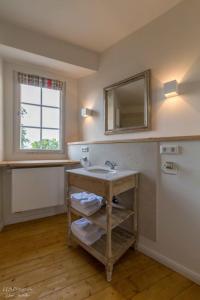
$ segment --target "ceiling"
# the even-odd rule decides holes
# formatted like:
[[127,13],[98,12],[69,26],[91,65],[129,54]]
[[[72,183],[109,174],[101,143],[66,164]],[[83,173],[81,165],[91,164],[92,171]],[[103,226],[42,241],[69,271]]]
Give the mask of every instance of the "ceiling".
[[13,24],[35,31],[42,33],[47,35],[85,48],[99,52],[103,51],[127,36],[166,12],[182,0],[0,0],[0,18]]

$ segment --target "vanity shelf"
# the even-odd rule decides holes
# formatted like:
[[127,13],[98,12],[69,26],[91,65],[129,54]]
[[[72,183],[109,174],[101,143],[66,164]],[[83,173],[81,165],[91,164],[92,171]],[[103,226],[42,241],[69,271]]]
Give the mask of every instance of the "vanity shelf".
[[[135,236],[124,229],[120,228],[121,227],[116,227],[112,232],[112,242],[111,240],[112,246],[112,258],[111,260],[113,264],[134,244],[135,240]],[[75,236],[72,233],[72,236],[73,240],[77,242],[79,244],[87,251],[97,259],[105,265],[107,264],[106,247],[107,240],[106,239],[106,235],[104,235],[96,242],[91,246],[88,246],[81,241]]]
[[[71,207],[71,212],[78,216],[81,216],[86,218],[92,222],[93,223],[97,225],[101,228],[105,230],[107,229],[107,216],[106,207],[103,207],[91,216],[87,216],[81,212]],[[113,229],[119,225],[131,216],[134,215],[134,211],[132,210],[125,209],[121,209],[113,207],[112,209],[111,224],[111,228]]]
[[[138,229],[138,211],[137,198],[139,173],[135,171],[118,171],[115,173],[103,174],[93,173],[81,168],[79,169],[73,169],[67,171],[68,186],[67,193],[68,235],[68,245],[71,246],[73,240],[77,243],[106,266],[107,281],[111,281],[112,277],[113,265],[131,246],[134,246],[137,241]],[[103,207],[97,212],[89,217],[71,207],[70,191],[73,187],[97,194],[104,197],[106,205],[106,207]],[[75,236],[72,234],[71,227],[72,214],[84,217],[90,220],[95,224],[104,229],[106,233],[96,242],[92,245],[88,246],[81,241]],[[118,195],[133,188],[132,209],[122,209],[113,207],[113,197]],[[130,232],[121,227],[120,224],[129,218],[132,218],[132,230]]]

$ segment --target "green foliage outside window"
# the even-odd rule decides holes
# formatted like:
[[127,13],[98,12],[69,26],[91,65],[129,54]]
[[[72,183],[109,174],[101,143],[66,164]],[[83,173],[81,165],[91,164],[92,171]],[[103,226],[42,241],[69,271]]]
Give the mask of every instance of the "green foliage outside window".
[[26,136],[27,134],[26,130],[23,128],[21,130],[21,146],[24,150],[26,148],[27,144],[29,144],[30,141],[29,140]]
[[59,148],[58,141],[54,138],[52,139],[43,139],[40,141],[36,141],[31,144],[33,150],[34,149],[51,150],[57,150]]
[[[31,143],[31,149],[38,150],[57,150],[59,149],[59,145],[58,141],[54,138],[50,139],[43,139],[40,141],[35,141]],[[26,149],[27,147],[30,143],[29,139],[27,137],[27,133],[25,129],[23,128],[22,127],[21,136],[21,145],[22,149]]]

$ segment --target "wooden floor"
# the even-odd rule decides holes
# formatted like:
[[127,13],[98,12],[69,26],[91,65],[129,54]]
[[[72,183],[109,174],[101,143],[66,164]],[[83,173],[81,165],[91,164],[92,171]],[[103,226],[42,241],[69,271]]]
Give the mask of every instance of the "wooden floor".
[[0,299],[30,299],[59,300],[63,299],[78,300],[86,299],[93,300],[122,300],[126,299],[141,300],[200,300],[200,287],[187,279],[140,253],[129,250],[125,256],[116,265],[114,270],[113,279],[111,283],[106,282],[105,278],[104,267],[97,261],[80,248],[68,248],[66,244],[66,216],[62,215],[43,219],[6,227],[0,234]]

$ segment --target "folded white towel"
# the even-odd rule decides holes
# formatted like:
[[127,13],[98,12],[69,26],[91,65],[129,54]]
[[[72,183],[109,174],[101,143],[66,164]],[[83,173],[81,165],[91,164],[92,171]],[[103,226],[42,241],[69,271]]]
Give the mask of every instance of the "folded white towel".
[[82,205],[84,207],[88,207],[94,205],[96,203],[102,204],[100,203],[102,203],[103,197],[98,196],[94,194],[90,194],[87,199],[85,199],[80,201],[80,205]]
[[82,192],[78,193],[75,193],[71,194],[71,198],[73,198],[75,200],[80,201],[86,199],[88,199],[88,195],[90,195],[86,192]]
[[74,227],[75,225],[79,230],[83,230],[83,229],[87,231],[89,228],[87,229],[92,222],[86,219],[86,218],[83,218],[79,219],[75,221],[72,223]]
[[96,225],[92,223],[92,222],[85,218],[82,218],[77,220],[73,222],[72,223],[72,228],[74,228],[82,237],[86,237],[90,235],[91,234],[99,232],[101,229]]
[[96,203],[102,202],[103,198],[103,197],[96,195],[92,193],[83,192],[81,193],[75,193],[71,195],[71,200],[74,202],[76,202],[85,207],[88,207]]
[[71,204],[73,208],[79,211],[84,214],[84,215],[89,216],[93,214],[99,210],[101,208],[102,204],[103,197],[96,195],[92,193],[83,192],[81,193],[77,193],[71,194]]
[[85,238],[78,234],[74,228],[72,228],[72,231],[75,236],[82,242],[87,245],[90,246],[95,243],[95,242],[101,238],[102,234],[100,233],[96,233],[90,234],[90,236],[89,237],[85,237]]
[[99,239],[101,238],[101,236],[106,232],[90,221],[85,218],[81,218],[81,219],[74,221],[71,225],[71,229],[74,235],[84,243],[88,245],[91,245]]

